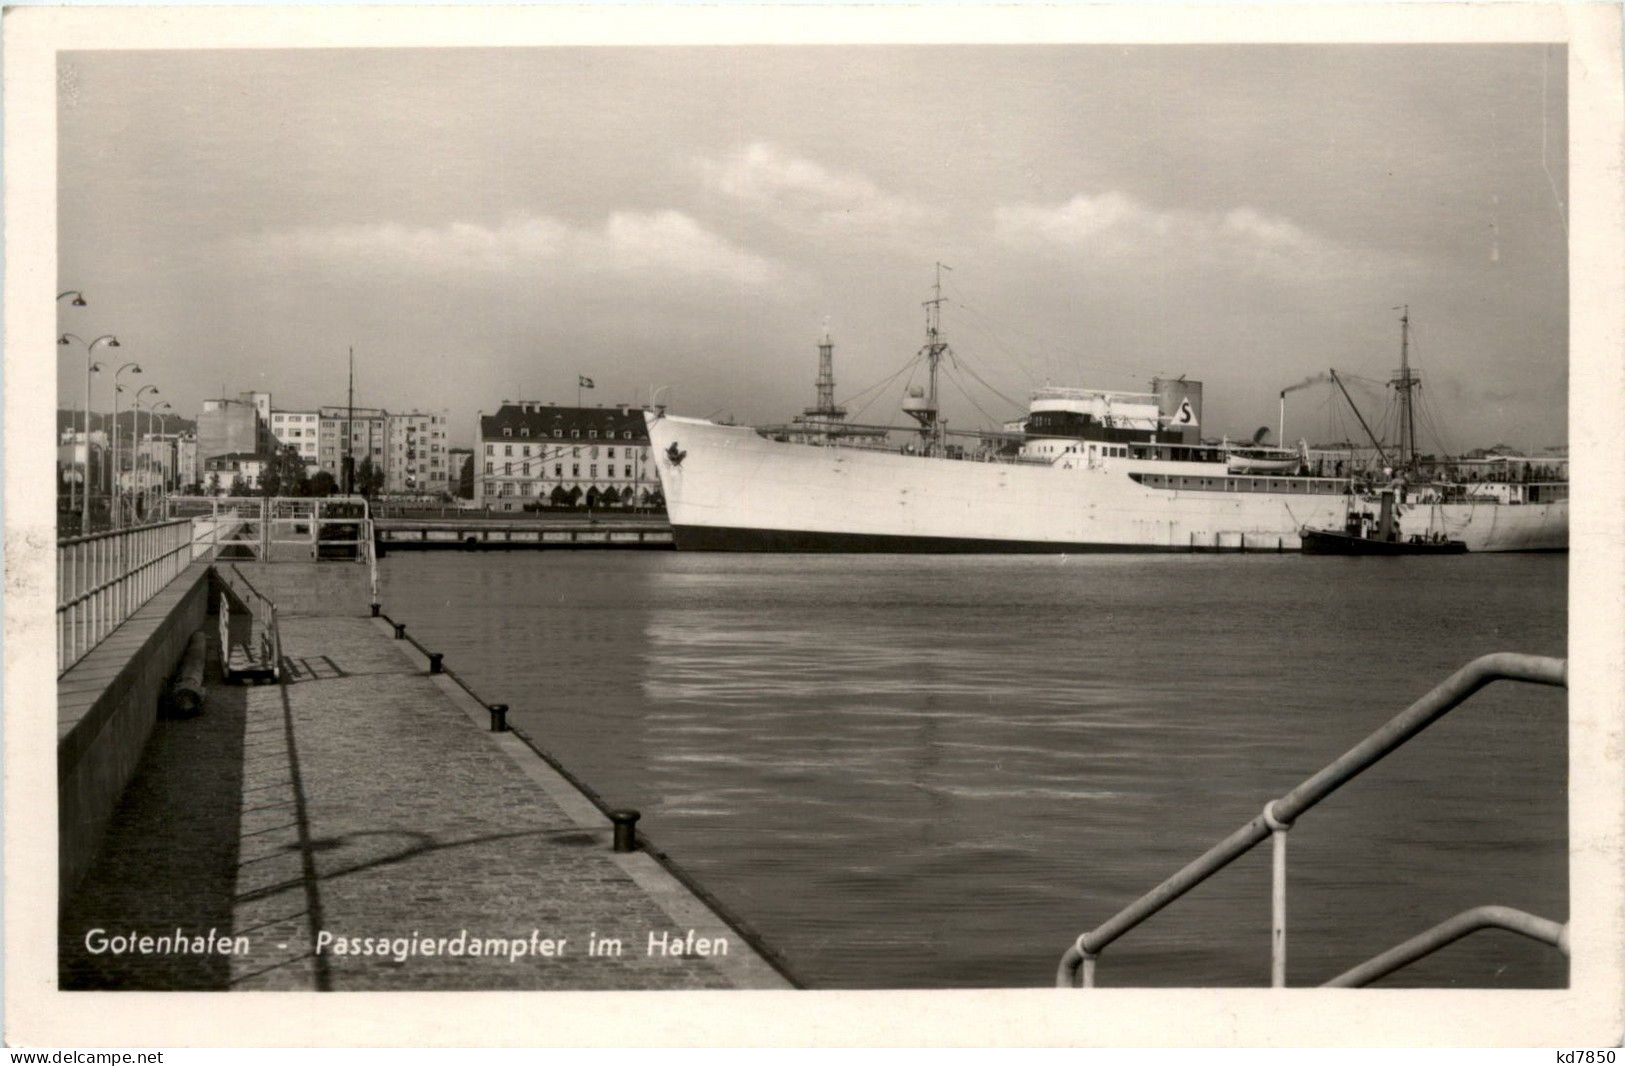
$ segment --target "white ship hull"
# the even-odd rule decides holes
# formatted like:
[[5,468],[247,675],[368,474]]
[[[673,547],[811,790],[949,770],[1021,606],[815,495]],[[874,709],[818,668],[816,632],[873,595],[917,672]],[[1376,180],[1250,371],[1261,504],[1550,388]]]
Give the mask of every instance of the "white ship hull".
[[[1050,463],[981,462],[772,441],[748,428],[651,413],[649,431],[677,548],[683,550],[989,552],[1180,551],[1296,551],[1302,527],[1341,529],[1347,509],[1340,482],[1321,481],[1319,491],[1229,491],[1213,464],[1124,459],[1088,464],[1081,455]],[[1471,552],[1567,550],[1567,501],[1515,505],[1487,500],[1408,508],[1399,520],[1402,536],[1442,530],[1447,537],[1464,541]],[[1142,484],[1132,475],[1185,478],[1177,488]],[[1304,480],[1279,478],[1281,487]]]

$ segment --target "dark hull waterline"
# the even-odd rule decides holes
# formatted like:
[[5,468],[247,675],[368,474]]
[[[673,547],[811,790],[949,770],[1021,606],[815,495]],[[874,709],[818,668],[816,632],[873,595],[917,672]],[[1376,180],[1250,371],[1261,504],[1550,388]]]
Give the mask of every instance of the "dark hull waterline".
[[[1217,551],[1238,552],[1242,548],[1178,545],[1172,546],[895,535],[796,530],[753,529],[747,528],[673,525],[673,538],[679,551],[843,553],[984,554],[1212,553]],[[1250,552],[1292,550],[1272,544],[1247,547]]]

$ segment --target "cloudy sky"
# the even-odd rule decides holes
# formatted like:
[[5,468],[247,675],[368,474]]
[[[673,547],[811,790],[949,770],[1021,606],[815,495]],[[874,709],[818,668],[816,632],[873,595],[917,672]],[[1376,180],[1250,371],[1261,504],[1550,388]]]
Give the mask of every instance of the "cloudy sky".
[[[346,347],[357,350],[358,404],[451,411],[456,440],[471,443],[475,414],[509,397],[574,402],[577,373],[596,379],[590,402],[644,402],[655,385],[678,413],[780,422],[812,401],[817,341],[826,323],[835,340],[838,399],[887,381],[919,348],[935,262],[946,262],[944,327],[960,361],[942,388],[953,424],[986,425],[1044,382],[1143,390],[1154,373],[1205,381],[1207,434],[1276,426],[1278,391],[1326,368],[1381,380],[1398,364],[1398,304],[1411,306],[1415,358],[1446,449],[1506,441],[1534,448],[1566,441],[1567,317],[1564,53],[1542,46],[614,48],[65,53],[59,66],[60,287],[84,289],[92,306],[61,309],[62,327],[87,336],[113,331],[178,410],[193,415],[203,397],[260,388],[291,409],[344,401]],[[1287,437],[1323,438],[1341,429],[1324,387],[1289,396]],[[895,422],[907,373],[850,404],[866,421]],[[63,406],[83,395],[83,363],[64,357],[59,384]]]

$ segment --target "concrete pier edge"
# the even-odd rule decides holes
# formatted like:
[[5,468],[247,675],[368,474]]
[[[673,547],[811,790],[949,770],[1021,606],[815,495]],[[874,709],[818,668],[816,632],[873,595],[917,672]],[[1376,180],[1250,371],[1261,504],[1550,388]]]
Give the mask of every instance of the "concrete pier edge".
[[123,793],[136,772],[155,725],[162,696],[192,634],[204,624],[217,584],[212,563],[194,562],[132,613],[56,681],[58,848],[58,906],[70,896],[90,868]]
[[[708,957],[708,961],[738,989],[805,988],[784,959],[751,926],[727,908],[655,844],[652,839],[640,832],[638,851],[613,855],[614,860],[678,926],[731,934],[745,944],[750,954]],[[529,780],[536,784],[584,830],[603,835],[607,847],[610,831],[609,807],[598,793],[563,766],[560,760],[511,723],[505,732],[489,732],[489,704],[447,665],[431,678],[446,698],[480,728]],[[397,621],[381,609],[373,623],[406,660],[427,670],[427,651],[410,636],[405,640],[393,640]]]

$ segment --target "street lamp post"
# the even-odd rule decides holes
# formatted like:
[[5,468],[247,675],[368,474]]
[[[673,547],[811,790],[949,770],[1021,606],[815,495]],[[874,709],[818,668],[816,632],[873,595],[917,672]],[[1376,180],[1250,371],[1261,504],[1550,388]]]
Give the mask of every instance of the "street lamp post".
[[[101,369],[101,364],[93,361],[92,356],[95,346],[104,343],[110,348],[121,346],[116,336],[110,334],[100,336],[88,343],[73,333],[64,333],[58,340],[59,345],[67,346],[72,340],[85,345],[87,365],[83,442],[85,450],[85,465],[83,479],[81,522],[80,535],[89,534],[91,517],[90,490],[90,415],[92,404],[91,382],[93,374]],[[73,301],[76,306],[84,306],[82,296]],[[70,294],[65,292],[59,299]]]
[[123,365],[115,371],[113,405],[113,465],[110,492],[110,499],[113,505],[112,521],[115,528],[123,526],[122,494],[119,479],[122,465],[119,444],[119,393],[123,390],[118,378],[128,369],[137,374],[143,372],[138,363],[132,362]]
[[164,513],[167,501],[167,495],[170,488],[170,470],[174,464],[175,454],[173,443],[167,440],[167,421],[168,413],[160,413],[164,408],[173,414],[173,406],[167,401],[162,401],[149,410],[149,429],[151,417],[156,416],[159,420],[159,439],[163,447],[163,453],[159,463],[160,471],[159,512]]
[[[145,385],[138,390],[134,401],[135,415],[133,426],[134,440],[132,450],[132,473],[136,482],[136,494],[132,509],[134,513],[132,517],[144,518],[143,509],[147,503],[146,479],[142,475],[141,467],[143,455],[143,445],[141,431],[141,396],[150,390],[155,396],[160,391],[155,385]],[[150,413],[149,411],[148,428],[150,437]]]
[[[80,493],[88,493],[89,457],[88,425],[89,415],[88,386],[87,383],[87,394],[86,417],[87,427],[85,440],[86,456],[85,470],[83,475],[84,481],[84,487]],[[55,300],[59,303],[68,296],[73,296],[72,306],[84,307],[88,305],[80,291],[76,290],[69,290],[58,294]],[[70,479],[70,512],[74,506],[73,496],[74,484]],[[77,447],[73,453],[77,458]],[[88,531],[81,529],[81,534]],[[72,421],[70,417],[70,429]]]

